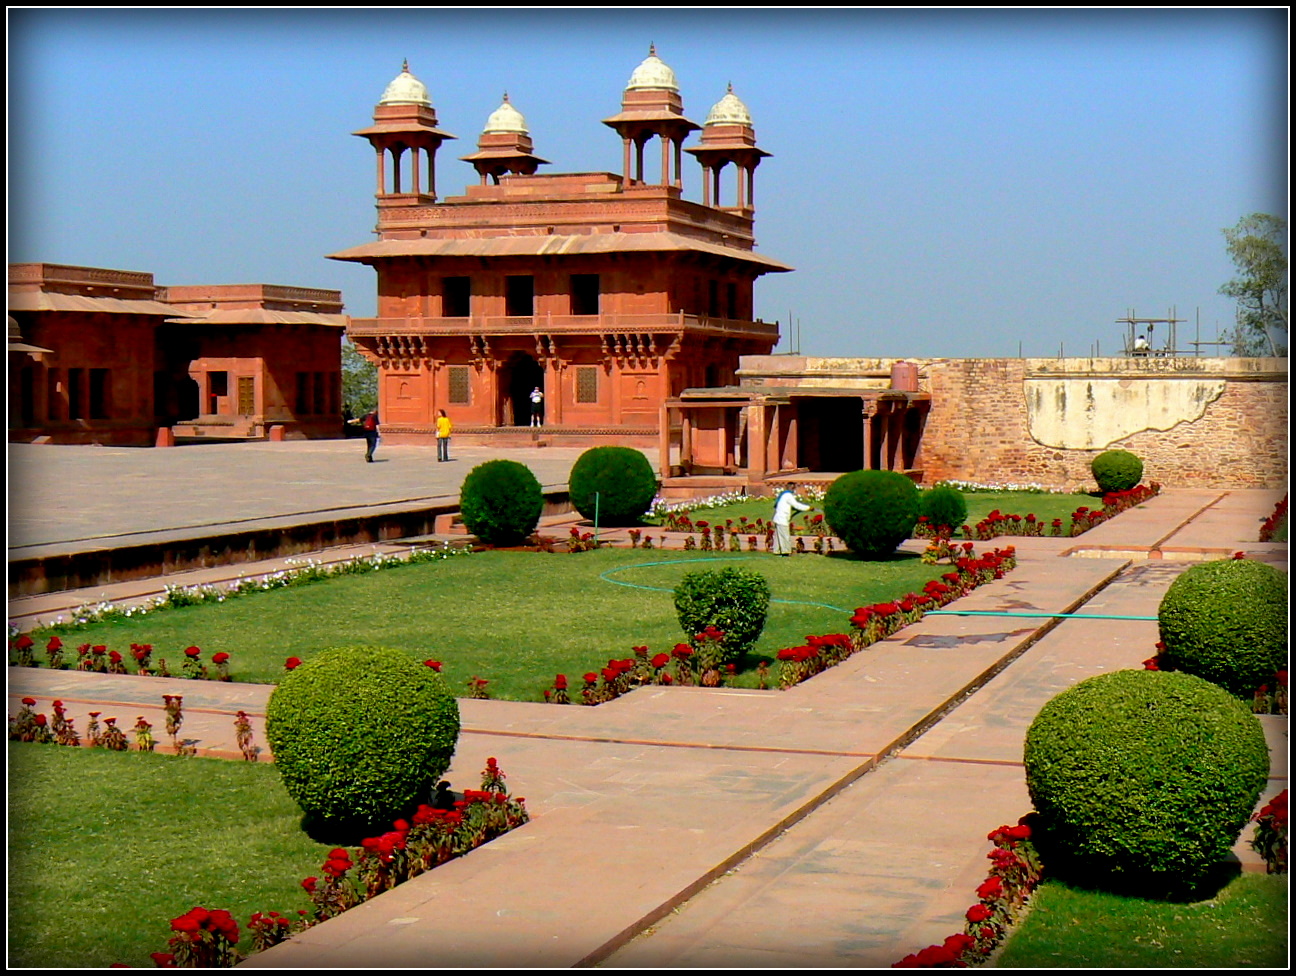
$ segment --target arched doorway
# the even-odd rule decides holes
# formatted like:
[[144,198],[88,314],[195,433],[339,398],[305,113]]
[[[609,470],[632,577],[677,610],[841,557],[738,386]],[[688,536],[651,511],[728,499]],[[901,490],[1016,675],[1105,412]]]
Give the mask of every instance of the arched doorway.
[[530,393],[538,386],[544,393],[544,370],[534,357],[522,352],[514,352],[505,366],[500,388],[503,399],[500,411],[502,426],[529,426],[531,412]]

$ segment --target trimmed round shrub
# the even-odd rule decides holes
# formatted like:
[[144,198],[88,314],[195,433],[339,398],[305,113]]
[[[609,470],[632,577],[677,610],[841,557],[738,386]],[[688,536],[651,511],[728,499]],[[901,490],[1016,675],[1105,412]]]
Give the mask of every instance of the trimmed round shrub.
[[605,526],[634,525],[651,506],[658,487],[656,473],[643,453],[632,448],[617,446],[603,446],[588,449],[575,462],[569,476],[569,494],[573,506],[586,519],[597,519],[599,524]]
[[876,470],[862,470],[842,475],[831,484],[824,498],[824,516],[835,534],[852,550],[866,558],[874,559],[888,556],[902,542],[911,536],[918,519],[920,504],[919,491],[911,479],[897,472]]
[[965,522],[967,515],[967,503],[961,491],[947,486],[938,486],[920,493],[920,515],[926,517],[929,526],[934,529],[943,525],[956,533]]
[[1197,564],[1179,575],[1171,584],[1159,606],[1158,623],[1164,649],[1161,656],[1167,668],[1193,674],[1213,682],[1240,697],[1250,698],[1261,684],[1272,682],[1276,671],[1286,668],[1288,611],[1287,574],[1269,565],[1250,559],[1226,559]]
[[1105,494],[1111,492],[1128,490],[1138,485],[1143,475],[1143,464],[1140,458],[1128,451],[1118,449],[1106,451],[1096,456],[1091,463],[1091,471],[1100,491]]
[[505,458],[482,463],[470,471],[461,488],[460,506],[462,519],[469,532],[488,545],[497,546],[516,545],[526,540],[536,529],[543,507],[543,492],[540,484],[534,475],[525,465]]
[[724,655],[722,663],[735,661],[750,649],[760,637],[766,620],[770,598],[770,588],[765,578],[758,573],[734,568],[687,573],[674,590],[674,602],[681,628],[690,641],[710,625],[726,634],[722,644]]
[[369,646],[329,649],[285,675],[271,695],[266,709],[266,734],[286,790],[310,818],[334,824],[388,824],[420,802],[426,802],[452,759],[460,729],[458,704],[438,673],[399,650]]
[[1197,887],[1229,854],[1268,779],[1269,759],[1262,726],[1248,708],[1217,686],[1191,674],[1130,669],[1089,678],[1046,703],[1027,732],[1024,753],[1027,787],[1043,826],[1042,851],[1052,873],[1069,880],[1138,894],[1171,895]]

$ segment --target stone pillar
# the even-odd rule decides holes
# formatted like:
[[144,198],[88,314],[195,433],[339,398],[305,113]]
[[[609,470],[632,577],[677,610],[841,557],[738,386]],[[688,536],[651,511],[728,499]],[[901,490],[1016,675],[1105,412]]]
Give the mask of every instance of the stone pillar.
[[873,405],[866,400],[862,403],[863,419],[862,429],[863,437],[863,460],[862,467],[866,470],[872,469],[873,431]]
[[546,361],[543,413],[545,425],[558,425],[562,423],[563,414],[562,363],[556,356],[550,356]]
[[893,404],[889,421],[888,443],[889,449],[889,469],[894,471],[904,469],[904,454],[903,450],[904,430],[904,409]]
[[734,438],[735,432],[734,427],[737,415],[736,410],[730,407],[722,407],[721,435],[723,439],[722,462],[722,467],[726,472],[732,469],[736,471],[736,460],[734,452]]
[[170,427],[159,427],[156,435],[155,447],[175,447],[175,442],[174,433]]
[[[622,423],[623,396],[620,365],[616,357],[608,357],[608,373],[610,393],[611,423],[617,425]],[[629,355],[630,350],[626,349],[624,354]]]
[[766,459],[767,455],[767,407],[763,402],[753,401],[748,408],[746,437],[747,451],[747,472],[749,481],[763,480],[767,473]]
[[766,457],[766,464],[767,472],[776,472],[782,468],[780,444],[782,417],[780,406],[774,405],[767,436]]
[[671,474],[670,455],[670,409],[663,403],[659,409],[659,476],[663,479],[669,478]]

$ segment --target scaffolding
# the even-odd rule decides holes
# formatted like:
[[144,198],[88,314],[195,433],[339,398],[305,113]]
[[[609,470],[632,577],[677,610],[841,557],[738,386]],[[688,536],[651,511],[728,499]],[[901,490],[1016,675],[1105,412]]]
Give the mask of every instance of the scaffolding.
[[[1134,357],[1170,357],[1188,354],[1177,349],[1177,325],[1185,320],[1177,317],[1176,310],[1173,306],[1164,318],[1138,317],[1132,309],[1128,309],[1125,317],[1115,320],[1126,325],[1124,341],[1124,355]],[[1158,326],[1163,326],[1160,337],[1156,331]],[[1200,344],[1193,343],[1198,346],[1195,354],[1200,355]]]

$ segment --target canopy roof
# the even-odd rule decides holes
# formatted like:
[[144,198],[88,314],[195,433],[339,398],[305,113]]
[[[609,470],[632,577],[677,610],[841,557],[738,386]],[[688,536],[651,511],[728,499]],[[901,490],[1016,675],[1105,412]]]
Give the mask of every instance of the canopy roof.
[[594,254],[623,252],[688,251],[706,253],[760,266],[766,272],[781,272],[794,270],[789,266],[752,251],[727,246],[671,232],[619,233],[576,235],[538,235],[483,238],[421,238],[381,240],[328,255],[332,259],[362,263],[384,258],[414,256],[447,257],[497,257]]

